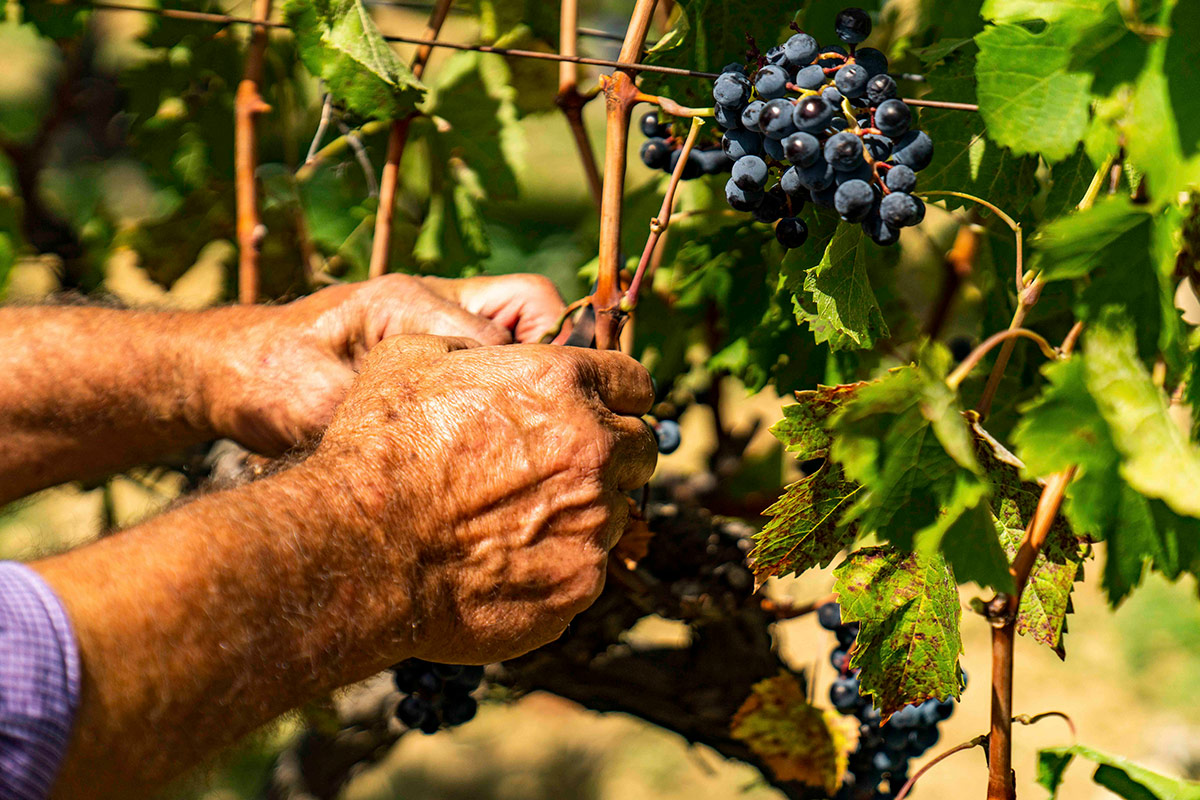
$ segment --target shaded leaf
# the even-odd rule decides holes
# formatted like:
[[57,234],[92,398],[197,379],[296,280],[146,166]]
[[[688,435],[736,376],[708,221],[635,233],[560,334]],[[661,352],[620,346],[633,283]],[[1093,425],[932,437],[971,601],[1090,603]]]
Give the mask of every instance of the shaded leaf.
[[1038,783],[1051,792],[1051,799],[1056,797],[1065,771],[1075,757],[1086,759],[1098,765],[1093,775],[1094,782],[1126,800],[1200,800],[1200,783],[1170,778],[1154,772],[1120,757],[1112,756],[1082,745],[1075,745],[1070,747],[1050,748],[1039,751]]
[[852,544],[858,535],[855,523],[839,524],[861,486],[845,479],[839,466],[826,461],[815,473],[788,486],[783,496],[762,514],[772,518],[755,537],[756,545],[749,555],[758,583],[770,577],[801,573],[813,567],[825,567],[844,549]]
[[819,788],[832,795],[841,784],[846,772],[849,754],[856,746],[857,726],[832,710],[821,710],[809,704],[802,687],[791,674],[782,673],[753,685],[750,694],[734,716],[731,725],[732,736],[744,742],[765,762],[779,781],[796,781]]
[[816,342],[829,344],[832,349],[866,349],[874,346],[875,341],[889,334],[867,274],[863,249],[865,240],[860,226],[842,223],[830,241],[820,262],[805,272],[802,288],[811,298],[814,309],[811,313],[804,311],[802,320],[810,326]]

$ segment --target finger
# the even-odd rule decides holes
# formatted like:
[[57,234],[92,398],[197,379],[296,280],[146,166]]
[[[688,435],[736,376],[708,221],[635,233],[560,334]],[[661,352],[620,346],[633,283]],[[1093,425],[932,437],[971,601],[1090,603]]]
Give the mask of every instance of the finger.
[[640,416],[649,412],[653,404],[654,394],[649,372],[636,360],[618,351],[600,351],[572,348],[568,350],[579,360],[581,384],[594,391],[604,405],[615,413]]
[[630,491],[645,485],[650,479],[656,467],[658,454],[657,439],[646,423],[639,418],[612,414],[605,420],[605,424],[617,434],[605,477],[609,485],[624,491]]
[[508,329],[485,317],[471,312],[451,302],[431,294],[428,299],[429,306],[425,313],[424,327],[428,333],[443,336],[466,336],[485,345],[499,345],[512,343],[513,338]]
[[482,276],[457,280],[425,278],[426,287],[432,292],[447,300],[455,302],[470,312],[480,315],[513,332],[516,341],[524,343],[536,342],[557,324],[566,307],[554,284],[543,276],[532,274],[514,274],[501,276]]
[[375,364],[403,359],[417,361],[426,361],[434,357],[452,352],[481,346],[480,342],[471,338],[429,335],[398,335],[384,338],[371,349],[367,356],[366,365],[368,369]]
[[624,535],[630,516],[630,506],[629,499],[623,494],[619,492],[610,492],[608,499],[610,507],[609,523],[606,529],[606,541],[602,543],[607,553],[614,548]]

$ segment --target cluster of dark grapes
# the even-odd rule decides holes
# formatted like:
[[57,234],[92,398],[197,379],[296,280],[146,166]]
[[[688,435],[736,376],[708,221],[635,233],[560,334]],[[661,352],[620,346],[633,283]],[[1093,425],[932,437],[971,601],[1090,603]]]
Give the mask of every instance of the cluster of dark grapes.
[[714,83],[715,119],[725,132],[721,145],[733,164],[726,188],[727,201],[735,210],[752,212],[759,221],[776,224],[776,237],[786,247],[799,247],[807,237],[807,228],[797,216],[806,202],[835,209],[844,221],[861,223],[866,234],[879,245],[895,244],[901,227],[919,224],[925,213],[923,202],[914,195],[916,173],[930,164],[933,144],[927,134],[911,129],[914,114],[899,97],[895,79],[888,74],[888,60],[878,49],[857,47],[871,32],[870,16],[860,8],[846,8],[837,15],[836,33],[848,46],[821,47],[810,34],[798,32],[757,59],[750,69],[739,63],[727,65]]
[[[647,167],[661,170],[668,174],[673,173],[682,155],[683,138],[672,135],[670,124],[660,122],[657,112],[648,112],[640,119],[640,128],[647,139],[640,148],[641,159]],[[730,172],[733,162],[727,155],[720,143],[714,142],[705,145],[694,145],[680,175],[683,180],[690,180],[701,176]]]
[[952,715],[954,708],[953,700],[929,700],[917,705],[906,706],[881,725],[881,715],[859,691],[858,671],[849,668],[850,650],[858,634],[858,623],[842,624],[838,603],[827,603],[817,609],[819,625],[837,635],[838,646],[832,652],[830,660],[838,675],[830,689],[830,701],[841,714],[855,716],[859,723],[859,742],[856,751],[850,755],[846,779],[835,800],[890,800],[907,781],[910,759],[921,756],[937,743],[939,737],[938,724]]
[[406,695],[397,706],[396,716],[407,727],[430,735],[445,727],[451,727],[465,723],[475,716],[478,702],[470,695],[480,685],[484,672],[483,667],[433,663],[419,659],[409,659],[392,667],[394,681],[398,690]]

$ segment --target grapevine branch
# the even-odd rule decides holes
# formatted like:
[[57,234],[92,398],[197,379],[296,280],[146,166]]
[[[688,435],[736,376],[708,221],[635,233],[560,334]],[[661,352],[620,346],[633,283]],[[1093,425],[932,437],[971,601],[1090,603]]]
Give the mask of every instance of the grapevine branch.
[[[377,277],[387,273],[390,248],[395,198],[399,180],[399,167],[414,113],[391,122],[386,159],[380,183],[379,198],[369,269],[369,277]],[[424,39],[435,41],[448,14],[452,0],[439,0],[430,14]],[[421,78],[432,51],[432,45],[422,44],[414,55],[411,67],[412,72],[417,79]]]
[[[992,690],[991,729],[989,735],[989,765],[988,800],[1015,800],[1014,776],[1012,769],[1012,695],[1013,661],[1017,619],[1021,597],[1037,558],[1060,508],[1067,487],[1075,475],[1076,468],[1072,466],[1048,478],[1010,569],[1015,589],[1010,595],[998,594],[988,605],[992,626]],[[1060,349],[1063,357],[1069,357],[1078,338],[1078,325],[1073,327]]]
[[952,373],[947,377],[946,382],[949,387],[956,390],[987,353],[998,344],[1007,343],[1021,337],[1034,341],[1045,356],[1053,361],[1059,358],[1059,354],[1049,343],[1045,338],[1035,332],[1025,328],[1011,328],[994,334],[974,349]]
[[[598,206],[601,201],[602,188],[601,180],[588,134],[583,122],[582,112],[585,105],[595,95],[583,95],[578,90],[577,63],[566,60],[559,62],[559,87],[555,100],[566,118],[576,144],[591,193]],[[577,56],[578,10],[578,0],[562,0],[560,10],[560,55],[572,57]]]
[[[622,208],[630,114],[638,94],[631,69],[619,69],[609,78],[602,81],[606,102],[606,140],[599,243],[599,275],[593,301],[596,317],[596,348],[601,349],[616,349],[619,344],[619,336],[624,316],[619,307],[622,296],[619,278],[621,263],[620,245]],[[634,64],[640,57],[657,0],[637,0],[618,59],[621,63]]]
[[265,231],[259,215],[256,179],[257,159],[256,116],[271,110],[260,94],[259,88],[263,75],[263,67],[268,31],[267,21],[271,10],[271,0],[254,0],[254,21],[244,75],[238,86],[235,101],[235,173],[237,218],[236,229],[239,248],[238,289],[240,303],[253,303],[257,301],[259,286],[259,254]]

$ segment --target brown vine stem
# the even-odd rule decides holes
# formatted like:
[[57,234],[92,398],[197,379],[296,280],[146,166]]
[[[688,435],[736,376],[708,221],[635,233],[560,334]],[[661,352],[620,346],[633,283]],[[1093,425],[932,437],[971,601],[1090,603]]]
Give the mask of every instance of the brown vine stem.
[[[390,250],[395,198],[399,182],[399,168],[406,142],[409,128],[415,113],[391,122],[386,159],[380,182],[379,200],[369,265],[369,277],[378,277],[388,272],[388,257]],[[452,0],[437,0],[428,22],[423,39],[435,41],[448,14]],[[421,78],[433,48],[427,43],[419,47],[412,60],[411,71],[417,79]]]
[[660,238],[666,231],[670,224],[672,208],[674,204],[675,193],[700,130],[704,123],[700,117],[693,117],[689,132],[682,147],[678,161],[670,177],[659,214],[650,220],[650,231],[635,274],[620,303],[620,310],[625,313],[629,313],[636,307],[644,277]]
[[[606,103],[606,125],[605,156],[599,240],[599,274],[593,302],[596,313],[596,349],[614,349],[619,347],[619,335],[625,316],[619,307],[622,296],[619,278],[621,263],[620,244],[628,131],[631,109],[636,102],[637,90],[631,69],[619,69],[612,76],[602,80]],[[657,0],[637,0],[618,58],[619,62],[634,63],[640,58]]]
[[1045,356],[1053,361],[1059,358],[1059,354],[1049,343],[1045,338],[1033,331],[1023,328],[1011,328],[994,334],[974,349],[946,379],[946,383],[952,389],[956,391],[971,371],[989,351],[997,345],[1023,337],[1034,341]]
[[[992,690],[991,729],[989,735],[989,763],[988,800],[1015,800],[1015,788],[1012,767],[1012,685],[1015,630],[1021,596],[1040,551],[1057,515],[1067,487],[1075,475],[1076,467],[1072,466],[1047,478],[1035,510],[1010,569],[1015,589],[1011,595],[998,594],[987,606],[992,627]],[[1059,350],[1064,358],[1070,355],[1079,335],[1074,326]]]
[[267,20],[271,11],[271,0],[255,0],[253,12],[256,22],[252,30],[244,75],[238,86],[235,101],[235,142],[236,230],[239,248],[238,291],[239,302],[251,304],[257,302],[259,287],[259,254],[266,231],[259,216],[256,178],[257,162],[257,142],[256,117],[271,110],[261,96],[259,89],[263,75],[263,66],[268,34]]
[[918,779],[943,760],[959,752],[987,745],[988,735],[980,735],[970,740],[959,744],[938,755],[918,770],[915,774],[910,777],[895,796],[895,800],[904,800],[908,795]]
[[[582,114],[584,106],[594,95],[583,95],[578,90],[578,65],[571,61],[560,61],[559,66],[559,86],[555,101],[566,117],[576,145],[592,196],[597,205],[601,203],[602,187],[600,175]],[[560,13],[560,55],[572,57],[577,56],[578,10],[578,0],[561,0]]]

